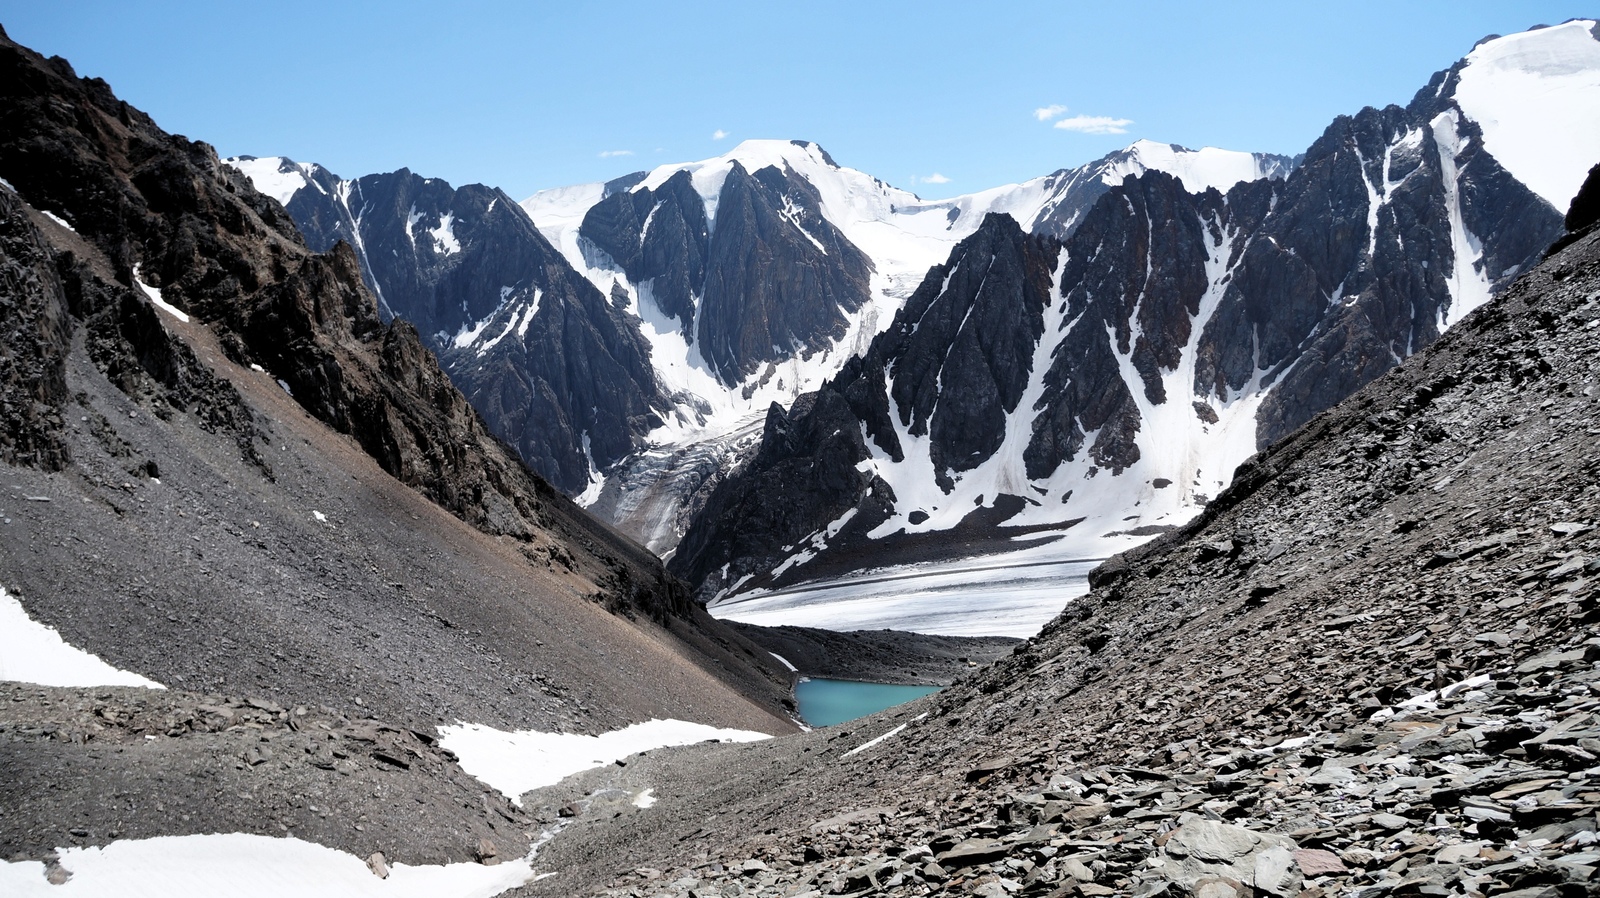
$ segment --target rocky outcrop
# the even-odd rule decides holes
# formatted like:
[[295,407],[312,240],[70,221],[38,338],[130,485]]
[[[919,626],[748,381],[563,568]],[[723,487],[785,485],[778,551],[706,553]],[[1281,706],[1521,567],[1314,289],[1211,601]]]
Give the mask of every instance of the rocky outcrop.
[[817,190],[798,175],[769,166],[748,174],[736,161],[726,177],[719,197],[696,336],[702,354],[726,383],[734,383],[756,372],[761,364],[820,349],[845,335],[847,315],[868,301],[872,262],[822,215]]
[[[475,861],[474,847],[485,838],[511,858],[527,853],[530,841],[525,831],[538,825],[527,813],[462,771],[431,733],[361,715],[345,715],[317,705],[285,707],[267,699],[112,687],[75,689],[8,683],[0,688],[9,702],[0,729],[6,737],[0,756],[12,773],[0,787],[9,817],[0,831],[0,849],[13,856],[88,844],[234,831],[251,816],[276,820],[299,837],[322,845],[341,845],[362,859],[381,851],[390,863],[433,864]],[[214,781],[220,757],[237,786],[191,802],[173,791],[171,779]],[[149,796],[149,801],[126,801],[114,820],[103,817],[106,794]],[[72,781],[78,789],[39,789],[40,781]],[[374,789],[404,800],[369,803]],[[149,736],[161,739],[160,751],[144,750]]]
[[[697,298],[704,293],[710,234],[704,201],[694,189],[688,171],[679,171],[654,190],[648,188],[628,189],[632,184],[613,182],[607,185],[607,196],[587,212],[580,228],[580,235],[607,254],[634,284],[649,284],[648,292],[661,312],[677,321],[684,334],[692,340]],[[637,183],[644,173],[629,179]]]
[[0,459],[12,464],[25,464],[58,471],[69,462],[69,450],[61,435],[61,411],[67,400],[65,361],[71,338],[67,296],[60,285],[52,255],[21,208],[21,201],[9,190],[0,189],[0,332],[13,336],[7,340],[8,353],[0,354],[0,421],[5,422],[0,439]]
[[[1242,339],[1214,338],[1232,347],[1234,359],[1197,370],[1196,377],[1219,391],[1242,388],[1258,369],[1283,374],[1260,412],[1259,445],[1270,443],[1436,339],[1441,331],[1533,264],[1561,231],[1560,214],[1510,175],[1484,148],[1475,124],[1462,118],[1441,90],[1441,75],[1405,109],[1366,110],[1352,118],[1339,118],[1309,150],[1299,172],[1287,182],[1279,204],[1252,243],[1213,327],[1258,337],[1256,359],[1246,359]],[[1285,323],[1270,331],[1245,324],[1270,317]]]

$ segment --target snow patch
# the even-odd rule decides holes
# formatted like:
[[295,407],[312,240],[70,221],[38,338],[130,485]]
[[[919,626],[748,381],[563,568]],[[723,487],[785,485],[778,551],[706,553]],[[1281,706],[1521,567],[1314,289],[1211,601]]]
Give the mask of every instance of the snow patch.
[[136,264],[133,269],[133,276],[135,283],[156,307],[166,312],[184,323],[190,322],[190,315],[163,300],[161,290],[144,283],[140,278],[141,265]]
[[55,223],[68,230],[76,233],[75,228],[63,218],[56,214],[46,210],[40,210],[41,214]]
[[440,254],[447,256],[461,252],[461,245],[453,232],[454,217],[453,213],[446,213],[442,217],[438,226],[428,232],[433,239],[435,248]]
[[1451,110],[1437,116],[1431,123],[1439,153],[1440,171],[1449,218],[1452,245],[1453,265],[1446,279],[1452,300],[1448,307],[1440,311],[1440,331],[1444,330],[1458,322],[1474,309],[1488,302],[1491,297],[1491,287],[1483,257],[1484,253],[1481,241],[1467,229],[1464,221],[1456,161],[1468,142],[1460,134],[1457,113]]
[[907,727],[906,723],[895,727],[879,736],[868,741],[844,753],[843,757],[847,758],[870,749],[902,732]]
[[686,745],[707,741],[752,742],[770,738],[769,734],[717,727],[671,719],[655,719],[596,736],[528,731],[508,732],[477,724],[462,724],[440,727],[440,745],[456,754],[463,770],[496,789],[520,806],[523,793],[557,783],[576,772],[606,765],[637,753],[662,747]]
[[314,164],[297,163],[284,157],[275,156],[258,158],[244,157],[232,157],[222,161],[247,176],[257,191],[273,198],[285,207],[299,190],[312,183],[311,177],[320,167]]
[[[505,327],[495,336],[483,343],[476,351],[476,356],[481,357],[487,353],[513,332],[517,334],[519,340],[523,338],[532,320],[539,310],[543,292],[536,286],[530,301],[518,312],[512,314]],[[508,287],[501,290],[502,308],[511,289]],[[492,315],[486,321],[492,320],[494,316]]]
[[1182,183],[1187,192],[1199,194],[1212,187],[1224,193],[1240,182],[1259,180],[1279,172],[1278,168],[1268,163],[1254,153],[1207,147],[1197,150],[1149,140],[1139,140],[1126,149],[1126,159],[1107,167],[1101,179],[1108,185],[1119,185],[1128,174],[1139,175],[1151,170],[1161,171],[1172,175]]
[[494,866],[471,863],[414,866],[391,862],[388,878],[380,878],[357,856],[298,839],[234,833],[162,837],[115,841],[103,847],[59,847],[59,864],[73,876],[59,887],[46,881],[45,864],[38,861],[0,862],[0,893],[15,898],[123,898],[127,896],[227,895],[231,898],[278,898],[285,895],[320,898],[490,898],[527,883],[534,873],[528,859],[511,860]]
[[20,601],[0,585],[0,680],[61,687],[124,686],[164,689],[163,685],[140,675],[114,667],[96,656],[68,644],[55,629],[34,621],[27,613]]
[[573,500],[582,507],[587,508],[597,500],[606,483],[606,478],[595,463],[591,452],[591,441],[588,431],[584,431],[581,435],[581,444],[589,476],[588,486]]
[[455,348],[465,348],[475,343],[493,321],[494,315],[492,313],[474,324],[463,326],[454,337],[452,341]]

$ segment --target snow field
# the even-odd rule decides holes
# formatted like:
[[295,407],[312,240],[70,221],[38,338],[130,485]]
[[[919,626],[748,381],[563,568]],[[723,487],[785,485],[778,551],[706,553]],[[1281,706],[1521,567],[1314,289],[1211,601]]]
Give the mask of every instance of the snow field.
[[128,686],[163,689],[163,685],[134,673],[118,669],[92,654],[67,644],[57,631],[31,619],[20,601],[0,585],[0,680],[59,687]]
[[1087,575],[1098,560],[1051,560],[1044,550],[1061,551],[1051,546],[1009,554],[1002,560],[984,558],[886,568],[787,590],[768,592],[757,590],[709,606],[714,617],[767,626],[794,625],[841,631],[889,628],[932,635],[1032,637],[1075,598],[1088,592]]
[[663,747],[693,744],[706,741],[749,742],[771,738],[768,734],[667,719],[652,720],[596,736],[528,731],[506,732],[475,723],[440,727],[440,745],[456,754],[463,770],[500,792],[520,806],[523,793],[560,782],[563,778],[588,769],[604,766],[637,753]]
[[104,847],[59,849],[59,865],[72,876],[60,886],[46,880],[46,864],[36,861],[0,863],[0,893],[12,898],[166,898],[176,895],[225,896],[232,898],[459,898],[489,898],[526,883],[534,873],[528,859],[516,859],[490,867],[475,863],[414,866],[390,863],[388,877],[381,878],[356,856],[301,840],[234,833],[162,837],[114,842]]
[[283,157],[273,156],[257,158],[233,157],[223,161],[247,176],[258,192],[274,198],[282,205],[286,206],[298,191],[312,182],[309,176],[320,167],[314,164],[296,163]]

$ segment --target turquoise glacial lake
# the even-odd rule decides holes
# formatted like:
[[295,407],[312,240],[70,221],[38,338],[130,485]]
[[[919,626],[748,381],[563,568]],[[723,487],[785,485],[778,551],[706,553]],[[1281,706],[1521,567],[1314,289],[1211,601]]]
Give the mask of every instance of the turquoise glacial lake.
[[852,681],[812,678],[797,683],[795,691],[800,716],[809,726],[820,727],[840,723],[869,715],[937,691],[939,687],[892,685]]

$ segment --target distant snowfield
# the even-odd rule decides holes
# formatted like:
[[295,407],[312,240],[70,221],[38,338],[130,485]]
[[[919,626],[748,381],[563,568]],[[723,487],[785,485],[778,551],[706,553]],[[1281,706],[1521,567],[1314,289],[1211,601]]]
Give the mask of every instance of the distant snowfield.
[[129,686],[164,689],[163,685],[140,675],[116,668],[94,655],[72,646],[64,641],[57,631],[31,619],[19,600],[0,586],[0,681],[13,681],[60,687]]
[[934,635],[1032,637],[1076,598],[1088,592],[1087,575],[1100,561],[1051,559],[1038,553],[1021,552],[999,559],[989,556],[946,562],[880,568],[841,578],[774,592],[751,592],[708,607],[716,618],[766,626],[804,626],[837,631],[891,629]]
[[663,747],[685,745],[714,740],[729,742],[751,742],[771,738],[768,734],[667,719],[652,720],[596,736],[528,731],[508,732],[477,724],[459,724],[440,728],[440,746],[455,753],[463,770],[500,792],[520,806],[523,793],[554,784],[573,774],[610,763],[637,753]]
[[226,896],[230,898],[364,898],[490,898],[526,883],[534,873],[529,861],[521,858],[492,866],[470,863],[412,866],[392,863],[387,878],[378,878],[360,858],[302,840],[231,833],[116,841],[102,848],[60,848],[59,865],[73,875],[63,885],[52,885],[46,878],[46,865],[38,861],[0,863],[0,893],[11,898],[142,898],[170,898],[175,895]]

